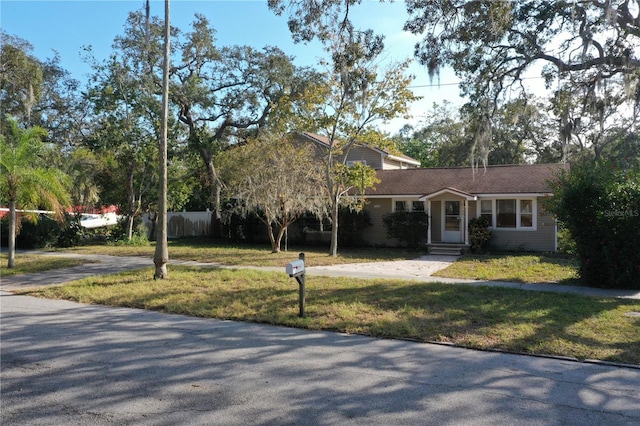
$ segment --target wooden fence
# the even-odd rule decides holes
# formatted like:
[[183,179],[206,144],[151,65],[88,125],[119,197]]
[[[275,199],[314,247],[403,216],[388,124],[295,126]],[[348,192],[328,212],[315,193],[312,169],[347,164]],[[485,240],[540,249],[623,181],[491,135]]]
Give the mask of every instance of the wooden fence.
[[[211,236],[211,231],[212,211],[188,212],[184,211],[182,212],[167,212],[168,227],[167,225],[168,238],[177,238],[199,236]],[[151,230],[151,222],[149,219],[149,215],[145,213],[142,217]]]

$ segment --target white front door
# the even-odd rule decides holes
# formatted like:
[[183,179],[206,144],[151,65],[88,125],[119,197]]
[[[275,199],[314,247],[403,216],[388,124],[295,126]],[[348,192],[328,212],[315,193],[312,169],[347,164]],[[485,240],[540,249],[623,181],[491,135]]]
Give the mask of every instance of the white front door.
[[442,238],[443,242],[454,243],[463,243],[463,217],[461,209],[461,201],[443,201],[442,214],[443,219],[442,224]]

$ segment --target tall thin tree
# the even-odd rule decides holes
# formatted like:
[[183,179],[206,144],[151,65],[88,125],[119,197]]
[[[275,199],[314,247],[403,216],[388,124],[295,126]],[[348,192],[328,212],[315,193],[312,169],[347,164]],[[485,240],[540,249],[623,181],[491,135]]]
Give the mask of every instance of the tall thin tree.
[[[158,218],[156,232],[156,245],[154,257],[155,270],[154,279],[164,279],[168,277],[167,266],[169,256],[168,251],[167,220],[167,137],[169,84],[170,58],[170,0],[165,0],[164,41],[164,52],[162,94],[161,127],[159,146],[159,158],[160,164],[158,200]],[[147,11],[149,1],[147,0]]]

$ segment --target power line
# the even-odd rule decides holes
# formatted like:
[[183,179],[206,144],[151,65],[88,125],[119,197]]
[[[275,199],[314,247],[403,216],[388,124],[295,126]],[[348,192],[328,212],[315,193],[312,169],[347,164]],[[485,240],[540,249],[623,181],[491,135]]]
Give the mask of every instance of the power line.
[[[424,85],[420,85],[408,86],[408,88],[429,88],[445,86],[457,86],[461,84],[463,82],[454,82],[452,83],[443,83]],[[520,80],[541,79],[545,78],[543,77],[538,76],[536,77],[524,77],[520,78]]]

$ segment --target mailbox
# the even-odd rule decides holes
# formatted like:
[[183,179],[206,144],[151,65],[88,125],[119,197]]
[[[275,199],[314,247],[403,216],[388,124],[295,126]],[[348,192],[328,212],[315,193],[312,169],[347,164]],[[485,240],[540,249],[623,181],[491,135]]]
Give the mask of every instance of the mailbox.
[[291,277],[295,278],[299,285],[299,316],[304,318],[305,314],[305,260],[304,262],[305,257],[304,253],[299,253],[299,259],[294,261],[287,264],[285,268],[285,272]]
[[304,260],[300,259],[292,262],[286,265],[286,273],[291,277],[293,277],[303,273],[305,271]]

